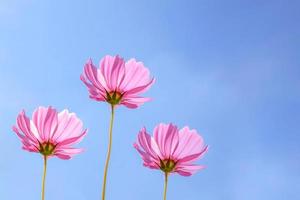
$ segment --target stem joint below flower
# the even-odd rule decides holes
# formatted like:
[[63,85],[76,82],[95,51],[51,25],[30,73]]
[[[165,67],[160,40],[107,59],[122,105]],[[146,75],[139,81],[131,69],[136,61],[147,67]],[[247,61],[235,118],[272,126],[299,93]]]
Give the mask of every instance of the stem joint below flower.
[[111,92],[107,92],[106,90],[106,101],[112,105],[116,105],[120,103],[122,98],[123,94],[122,94],[119,92],[115,91]]
[[170,159],[165,159],[167,160],[160,160],[160,169],[166,173],[170,173],[173,172],[174,168],[175,170],[176,162]]

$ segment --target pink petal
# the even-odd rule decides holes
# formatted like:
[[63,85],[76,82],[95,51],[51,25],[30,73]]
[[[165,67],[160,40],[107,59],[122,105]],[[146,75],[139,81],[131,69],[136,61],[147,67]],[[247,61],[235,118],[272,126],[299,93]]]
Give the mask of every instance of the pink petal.
[[151,100],[150,98],[140,97],[129,97],[131,98],[126,97],[122,99],[121,104],[126,106],[127,107],[132,109],[136,108],[141,105],[145,103],[146,102]]
[[[103,85],[103,80],[102,82],[99,78],[99,74],[97,69],[93,64],[91,58],[90,61],[89,59],[85,65],[84,70],[84,74],[86,77],[91,83],[91,84],[94,88],[94,90],[97,90],[102,93],[106,93],[104,92],[108,89],[106,84],[104,83]],[[86,81],[84,76],[82,76],[82,81],[83,79],[85,83]]]
[[33,122],[38,131],[39,134],[42,141],[40,142],[47,142],[52,136],[53,135],[57,128],[57,112],[56,110],[51,108],[51,107],[46,108],[44,107],[40,107],[34,111],[32,117],[33,118]]
[[151,79],[149,82],[144,85],[139,86],[125,91],[124,94],[125,97],[135,96],[148,90],[152,85],[155,81],[155,79]]
[[29,118],[25,115],[25,111],[23,111],[18,115],[17,120],[17,125],[19,128],[24,134],[26,138],[34,143],[38,143],[38,141],[40,138],[38,134],[37,138],[32,132],[31,127],[31,123]]
[[185,157],[192,155],[201,153],[206,147],[204,144],[203,138],[198,134],[196,130],[191,130],[187,127],[185,127],[179,131],[179,144],[177,149],[174,153],[174,157],[175,157],[179,160]]
[[87,130],[86,130],[84,131],[83,131],[81,135],[74,137],[66,139],[58,143],[57,147],[68,146],[70,146],[80,142],[85,136],[87,132]]
[[142,150],[141,150],[140,146],[136,143],[134,143],[134,147],[140,154],[144,162],[143,164],[145,164],[143,165],[149,167],[153,169],[155,168],[158,169],[159,167],[158,162],[157,160],[152,158],[150,154],[148,154]]
[[96,87],[93,85],[89,83],[85,77],[86,76],[81,75],[80,78],[87,87],[90,94],[90,98],[94,99],[98,101],[106,101],[106,92],[102,90],[100,90]]
[[15,126],[12,127],[13,130],[21,140],[21,141],[23,145],[22,149],[32,152],[38,152],[38,146],[39,146],[38,142],[34,141],[33,141],[24,135],[20,133],[18,128]]
[[194,154],[189,155],[185,157],[180,158],[180,161],[179,159],[178,163],[182,163],[186,164],[191,163],[199,159],[207,152],[208,148],[208,146],[206,146],[201,152]]
[[181,175],[184,176],[190,176],[194,174],[198,171],[205,168],[204,166],[196,165],[182,165],[184,166],[180,166],[176,167],[175,172],[176,172]]
[[66,139],[76,137],[82,134],[82,130],[83,124],[81,120],[77,117],[75,113],[71,113],[66,109],[65,109],[58,114],[58,118],[59,124],[58,122],[58,127],[55,133],[51,139],[56,142],[58,143]]
[[121,57],[117,56],[114,57],[107,55],[100,61],[100,67],[101,73],[106,83],[109,90],[108,91],[108,92],[117,90],[120,83],[123,81],[125,73],[125,65],[124,61]]
[[154,132],[154,139],[158,145],[158,146],[163,157],[162,159],[168,159],[172,157],[173,157],[173,152],[177,149],[179,142],[178,131],[177,127],[171,124],[158,124],[160,125],[156,126],[153,132]]
[[142,62],[138,62],[134,59],[130,59],[130,60],[126,62],[125,67],[126,74],[124,80],[120,86],[120,89],[124,91],[128,91],[133,89],[136,88],[147,85],[151,82],[150,77],[150,73],[148,69],[144,66]]
[[83,149],[71,148],[61,148],[63,149],[58,148],[57,150],[56,148],[54,155],[57,156],[62,159],[69,159],[73,156],[82,152],[83,152]]
[[152,157],[152,159],[158,159],[158,156],[155,150],[155,149],[152,148],[152,144],[153,142],[150,135],[147,133],[145,128],[143,128],[138,135],[138,142],[139,144],[144,150],[148,155]]
[[25,145],[21,148],[30,152],[33,152],[38,153],[39,151],[35,146],[31,146]]

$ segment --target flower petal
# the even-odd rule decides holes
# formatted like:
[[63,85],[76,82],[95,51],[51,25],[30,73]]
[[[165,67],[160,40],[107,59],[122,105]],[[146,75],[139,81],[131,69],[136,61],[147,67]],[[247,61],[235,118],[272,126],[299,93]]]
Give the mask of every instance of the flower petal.
[[58,158],[64,159],[66,160],[71,158],[73,156],[82,152],[83,152],[83,149],[71,148],[67,148],[59,149],[60,148],[56,149],[54,155],[60,157]]
[[149,82],[144,85],[139,86],[131,89],[130,90],[126,90],[124,93],[124,96],[127,97],[139,95],[139,94],[144,92],[148,90],[152,85],[155,81],[154,77],[153,80],[152,78]]
[[47,142],[52,136],[53,135],[57,128],[57,111],[51,107],[45,108],[47,107],[39,107],[34,111],[32,116],[33,122],[40,136],[41,140],[40,142]]
[[201,152],[194,154],[189,155],[185,157],[180,158],[180,161],[179,159],[178,163],[187,164],[191,163],[199,159],[207,152],[208,148],[208,146],[206,146]]
[[60,142],[66,139],[76,137],[80,135],[81,135],[82,131],[83,124],[81,120],[77,117],[75,113],[71,113],[66,109],[58,113],[58,121],[59,121],[57,130],[56,131],[52,138],[51,138],[53,141]]
[[87,132],[87,130],[84,130],[81,135],[69,138],[66,139],[58,143],[57,147],[68,147],[75,144],[80,142],[85,136]]
[[150,98],[140,97],[126,97],[122,99],[121,104],[127,106],[125,107],[132,108],[130,109],[136,108],[141,105],[145,103],[146,102],[151,100]]
[[38,143],[38,139],[40,139],[39,134],[38,137],[35,137],[35,136],[31,131],[30,119],[26,116],[25,111],[23,111],[18,115],[17,120],[17,125],[19,128],[24,134],[28,139],[35,143]]
[[134,143],[134,147],[140,154],[144,162],[143,165],[153,169],[159,169],[158,161],[155,159],[153,159],[151,155],[146,153],[146,152],[143,151],[137,143]]
[[205,166],[197,165],[182,165],[184,166],[180,166],[176,167],[175,172],[176,172],[181,175],[184,176],[190,176],[194,174],[198,171],[205,168]]
[[120,86],[120,89],[124,91],[128,91],[134,89],[134,88],[143,87],[151,82],[150,77],[150,73],[148,68],[146,68],[142,62],[138,62],[134,59],[130,59],[130,60],[126,62],[125,67],[126,74],[124,80]]
[[100,67],[101,73],[106,83],[108,88],[108,92],[114,91],[118,89],[119,84],[123,81],[125,73],[125,63],[123,59],[117,55],[118,56],[112,56],[106,55],[100,62]]
[[201,153],[206,147],[204,144],[203,138],[198,134],[196,130],[190,130],[189,127],[183,127],[179,132],[179,144],[177,149],[174,153],[174,156],[178,158],[178,160],[179,160],[188,156]]
[[173,153],[177,148],[179,143],[179,139],[177,126],[175,126],[172,124],[158,124],[160,125],[156,126],[153,132],[154,132],[154,139],[158,145],[158,146],[163,157],[162,159],[168,159],[173,157]]
[[154,160],[158,162],[159,160],[159,156],[160,156],[158,147],[154,140],[151,137],[151,136],[147,133],[145,128],[142,128],[142,129],[138,135],[138,143],[145,152]]

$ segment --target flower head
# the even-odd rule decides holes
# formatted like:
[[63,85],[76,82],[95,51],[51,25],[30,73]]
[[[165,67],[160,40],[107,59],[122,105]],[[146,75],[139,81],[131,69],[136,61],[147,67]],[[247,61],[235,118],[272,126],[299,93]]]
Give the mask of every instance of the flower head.
[[39,107],[34,111],[32,115],[32,119],[30,119],[26,116],[25,111],[20,112],[20,113],[17,117],[17,121],[15,126],[13,126],[13,130],[18,136],[23,144],[23,149],[31,152],[35,152],[40,153],[44,156],[49,157],[56,156],[62,159],[70,159],[74,155],[82,152],[82,149],[73,148],[72,146],[82,140],[86,134],[88,130],[83,130],[83,125],[80,119],[73,113],[69,113],[67,109],[59,113],[51,107]]
[[134,59],[131,59],[125,63],[122,57],[116,56],[112,56],[106,55],[100,62],[100,67],[97,69],[90,58],[85,65],[83,74],[80,77],[89,90],[89,97],[97,101],[102,101],[110,103],[112,105],[124,105],[129,108],[136,108],[141,105],[145,102],[151,100],[148,98],[142,97],[139,95],[149,89],[154,82],[154,79],[150,77],[150,73],[148,69],[144,66],[142,62],[138,62]]
[[185,127],[180,130],[173,124],[160,124],[154,128],[153,138],[147,133],[145,127],[139,132],[137,141],[134,146],[140,154],[143,160],[143,165],[152,169],[159,169],[166,173],[177,173],[184,176],[189,176],[199,170],[205,167],[200,165],[195,165],[194,162],[203,156],[207,152],[208,146],[204,144],[202,137],[198,134],[196,130],[191,130],[187,127]]

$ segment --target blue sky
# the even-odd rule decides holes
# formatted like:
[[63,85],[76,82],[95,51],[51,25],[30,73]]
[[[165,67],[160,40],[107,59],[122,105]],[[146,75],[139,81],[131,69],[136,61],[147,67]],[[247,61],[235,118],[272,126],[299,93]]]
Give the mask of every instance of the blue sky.
[[199,163],[206,165],[206,169],[191,177],[171,176],[167,199],[178,200],[214,200],[225,199],[232,200],[299,199],[300,179],[300,65],[300,26],[299,1],[268,0],[262,1],[225,1],[221,0],[181,1],[44,1],[30,0],[24,1],[0,0],[0,194],[0,199],[7,200],[26,199],[31,200],[40,199],[42,160],[40,155],[22,151],[20,142],[11,129],[20,110],[25,109],[29,115],[39,105],[51,105],[60,110],[67,108],[77,113],[89,130],[89,134],[79,146],[85,148],[86,152],[66,162],[55,158],[49,161],[46,196],[48,200],[85,200],[100,199],[102,175],[106,151],[109,114],[108,105],[90,100],[85,87],[79,79],[85,62],[90,56],[96,64],[105,54],[119,54],[126,59],[133,57],[144,62],[156,79],[156,83],[146,95],[155,99],[136,110],[119,108],[116,113],[113,149],[109,177],[107,200],[125,199],[130,200],[145,200],[162,199],[163,177],[161,173],[143,167],[139,156],[132,147],[139,129],[144,126],[151,131],[158,122],[172,122],[181,127],[187,125],[198,130],[210,146],[209,152]]

